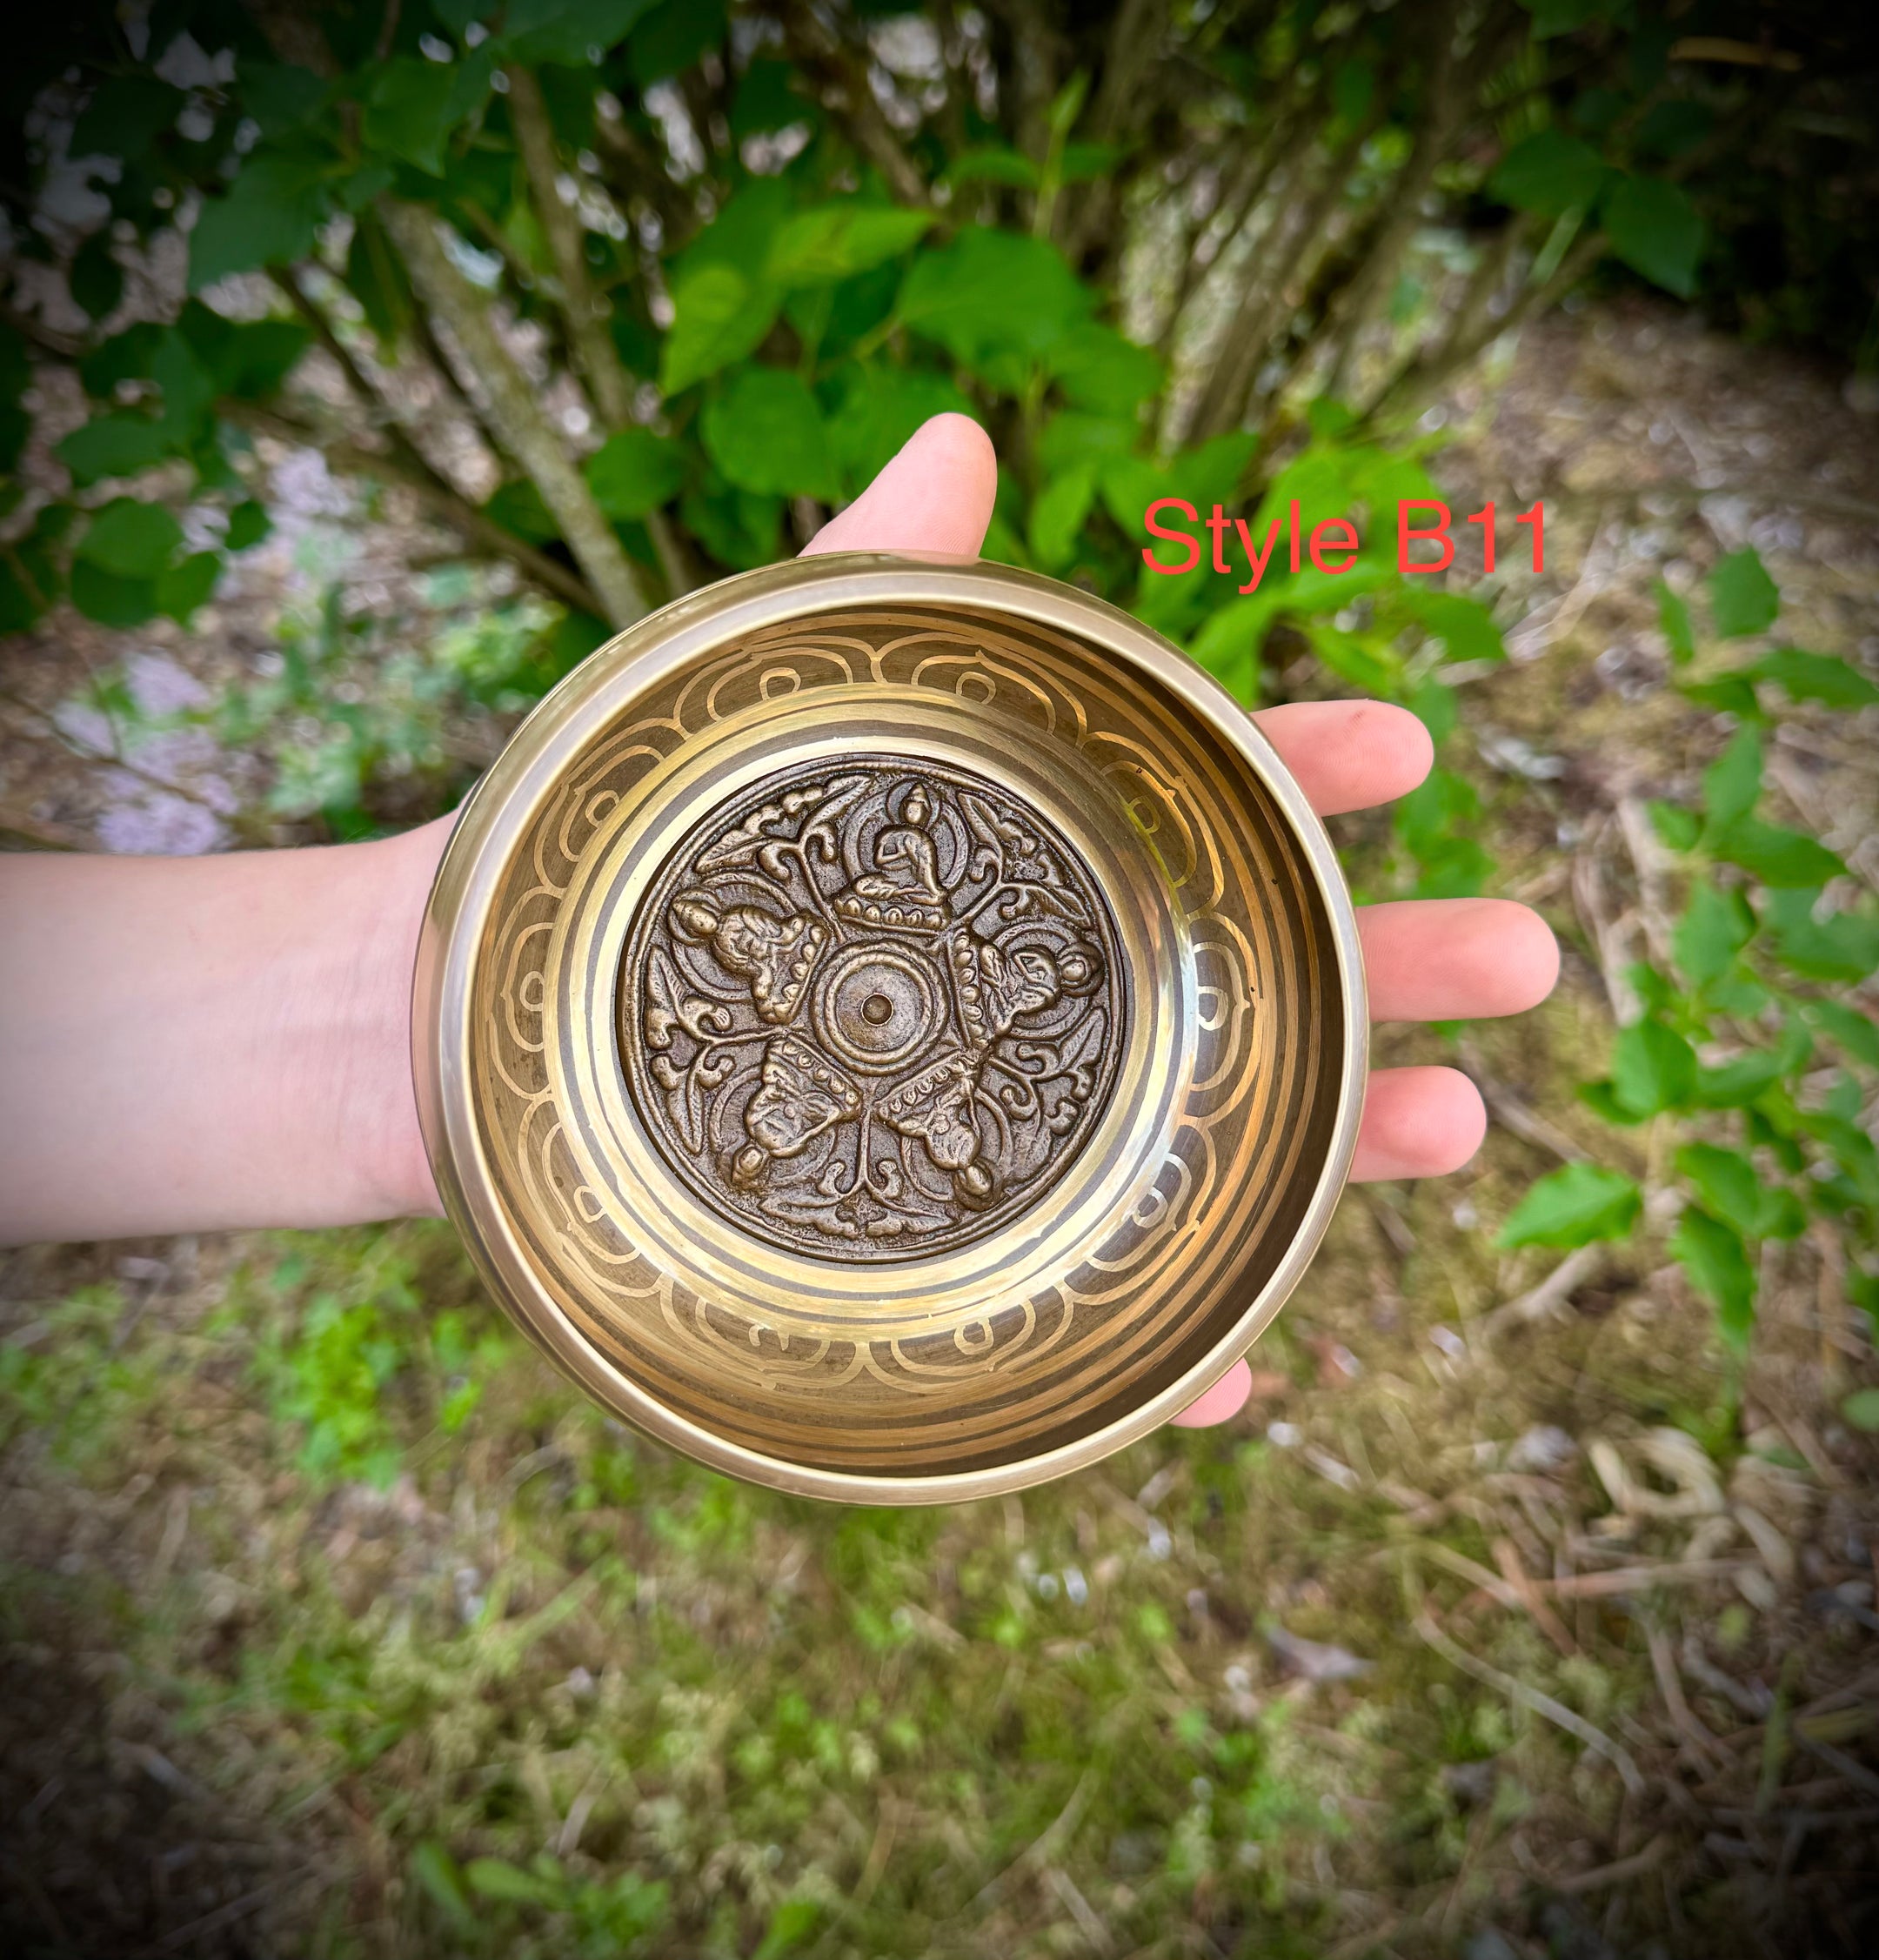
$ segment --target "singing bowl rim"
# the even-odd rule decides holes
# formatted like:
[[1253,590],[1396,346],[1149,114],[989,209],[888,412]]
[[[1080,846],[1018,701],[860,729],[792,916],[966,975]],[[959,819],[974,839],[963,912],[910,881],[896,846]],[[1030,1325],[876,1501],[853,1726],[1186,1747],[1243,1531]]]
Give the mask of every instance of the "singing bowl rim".
[[[1274,1320],[1315,1254],[1350,1173],[1367,1080],[1370,1023],[1355,910],[1323,821],[1248,712],[1173,643],[1113,605],[1037,573],[982,561],[873,552],[822,554],[738,574],[673,602],[615,635],[559,683],[532,712],[460,808],[433,884],[420,932],[412,987],[412,1070],[422,1134],[443,1204],[493,1295],[539,1350],[603,1408],[711,1468],[786,1493],[863,1504],[914,1505],[971,1500],[1026,1488],[1092,1465],[1159,1428],[1223,1375]],[[471,1054],[476,958],[510,856],[570,762],[633,699],[712,647],[792,619],[882,603],[981,609],[1094,643],[1156,682],[1204,732],[1225,745],[1271,797],[1299,850],[1327,922],[1343,1033],[1329,1142],[1307,1205],[1276,1267],[1219,1337],[1175,1380],[1109,1421],[1053,1448],[997,1464],[938,1474],[872,1475],[803,1464],[732,1442],[669,1408],[597,1350],[542,1282],[512,1226],[477,1123]]]

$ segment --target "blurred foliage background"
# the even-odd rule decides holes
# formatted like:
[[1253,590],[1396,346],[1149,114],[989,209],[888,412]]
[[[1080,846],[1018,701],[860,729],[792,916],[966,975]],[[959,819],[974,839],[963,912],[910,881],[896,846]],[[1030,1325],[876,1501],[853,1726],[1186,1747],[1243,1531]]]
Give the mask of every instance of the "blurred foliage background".
[[[1075,581],[1170,633],[1247,703],[1361,691],[1412,706],[1439,744],[1426,787],[1342,838],[1360,896],[1510,892],[1544,905],[1569,939],[1563,994],[1536,1028],[1417,1037],[1483,1082],[1502,1132],[1464,1196],[1399,1187],[1349,1204],[1310,1288],[1258,1355],[1254,1413],[1214,1436],[1164,1436],[1100,1474],[1011,1503],[905,1517],[827,1513],[729,1487],[606,1425],[536,1369],[438,1228],[15,1256],[4,1271],[0,1418],[9,1475],[6,1927],[44,1953],[922,1952],[1633,1954],[1862,1951],[1872,1912],[1875,1214],[1874,486],[1844,452],[1879,389],[1879,45],[1856,10],[1719,0],[736,4],[719,0],[85,1],[10,20],[1,131],[0,569],[10,845],[179,850],[371,836],[448,809],[527,707],[613,631],[687,589],[797,549],[934,412],[973,415],[1002,458],[989,555]],[[1347,572],[1158,578],[1143,565],[1143,512],[1159,498],[1247,516],[1351,514],[1366,543]],[[1660,323],[1691,317],[1845,379],[1837,409],[1784,379],[1752,436],[1730,419],[1749,384]],[[1440,579],[1397,570],[1399,499],[1448,499],[1461,548]],[[119,800],[80,835],[41,755],[107,778]],[[1501,498],[1499,565],[1461,518]],[[1547,568],[1510,519],[1546,496]]]

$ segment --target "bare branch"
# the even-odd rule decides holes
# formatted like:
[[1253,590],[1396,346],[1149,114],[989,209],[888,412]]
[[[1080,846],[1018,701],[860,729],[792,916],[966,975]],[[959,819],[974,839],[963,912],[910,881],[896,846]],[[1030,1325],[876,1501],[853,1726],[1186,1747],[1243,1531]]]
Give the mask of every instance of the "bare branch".
[[785,8],[783,21],[787,52],[815,84],[823,104],[835,117],[856,149],[879,169],[895,198],[903,204],[923,208],[932,201],[925,177],[900,142],[874,97],[865,64],[809,5],[799,3]]
[[387,197],[380,202],[381,216],[401,251],[418,297],[448,324],[471,371],[460,379],[483,394],[489,423],[504,448],[534,482],[612,625],[624,627],[649,610],[639,580],[610,525],[543,412],[536,394],[495,331],[486,302],[451,259],[437,231],[434,214],[420,207]]
[[[611,304],[594,288],[586,263],[584,234],[578,216],[560,197],[552,128],[537,78],[529,69],[512,64],[508,69],[510,111],[533,201],[554,261],[568,340],[603,425],[617,432],[632,423],[632,383],[619,355],[609,324]],[[662,511],[653,510],[644,518],[670,592],[677,597],[694,584],[673,529]]]
[[409,490],[431,512],[485,553],[511,560],[531,582],[575,609],[599,617],[603,609],[592,589],[575,572],[526,541],[517,537],[445,485],[425,465],[415,469],[396,456],[367,449],[351,438],[331,434],[250,403],[224,399],[217,404],[217,413],[226,420],[290,444],[318,450],[341,473],[367,476]]
[[1441,162],[1452,150],[1454,136],[1474,106],[1484,81],[1502,64],[1524,25],[1524,17],[1508,7],[1481,24],[1475,46],[1465,60],[1460,58],[1456,43],[1458,8],[1454,0],[1437,0],[1430,31],[1434,50],[1422,117],[1408,158],[1387,191],[1388,213],[1358,271],[1334,309],[1331,331],[1337,336],[1337,351],[1325,386],[1334,395],[1341,389],[1359,336],[1388,291],[1399,263],[1422,217],[1421,204]]
[[578,213],[560,197],[552,128],[537,78],[530,69],[512,63],[507,68],[509,110],[536,211],[554,262],[569,343],[603,423],[611,430],[621,430],[632,421],[632,386],[607,326],[610,306],[593,287],[586,263],[583,230]]
[[1298,210],[1288,235],[1248,284],[1195,414],[1190,437],[1202,440],[1231,430],[1241,420],[1273,333],[1295,304],[1292,294],[1328,247],[1331,222],[1363,144],[1381,117],[1380,103],[1349,135],[1326,164],[1311,197]]

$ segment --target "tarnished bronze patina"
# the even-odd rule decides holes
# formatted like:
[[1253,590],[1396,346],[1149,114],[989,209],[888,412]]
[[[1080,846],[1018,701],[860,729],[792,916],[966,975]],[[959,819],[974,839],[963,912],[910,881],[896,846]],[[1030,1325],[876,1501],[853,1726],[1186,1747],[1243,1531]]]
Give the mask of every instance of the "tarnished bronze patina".
[[1127,983],[1120,938],[1097,880],[1048,819],[981,775],[879,753],[802,765],[765,778],[686,840],[652,884],[629,934],[619,988],[621,1051],[641,1122],[671,1163],[735,1228],[815,1257],[894,1261],[933,1256],[991,1234],[1037,1202],[1077,1154],[1107,1106],[1127,1025]]
[[1216,1378],[1272,1317],[1316,1246],[1347,1172],[1361,1101],[1366,1029],[1354,919],[1322,827],[1247,717],[1176,650],[1115,609],[1029,573],[864,554],[800,562],[724,582],[624,632],[541,705],[467,805],[438,876],[418,960],[415,1063],[425,1133],[445,1199],[499,1299],[566,1371],[612,1410],[716,1467],[792,1491],[905,1503],[1009,1490],[1093,1461],[1147,1432]]

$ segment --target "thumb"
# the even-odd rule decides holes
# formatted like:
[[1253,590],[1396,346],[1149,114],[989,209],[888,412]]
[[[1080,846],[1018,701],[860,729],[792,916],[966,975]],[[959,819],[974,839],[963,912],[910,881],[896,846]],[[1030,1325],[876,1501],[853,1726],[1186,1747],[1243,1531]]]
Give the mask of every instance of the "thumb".
[[991,518],[997,485],[996,460],[988,436],[965,415],[946,412],[924,423],[858,498],[818,533],[801,555],[849,550],[894,550],[971,558],[977,555]]

